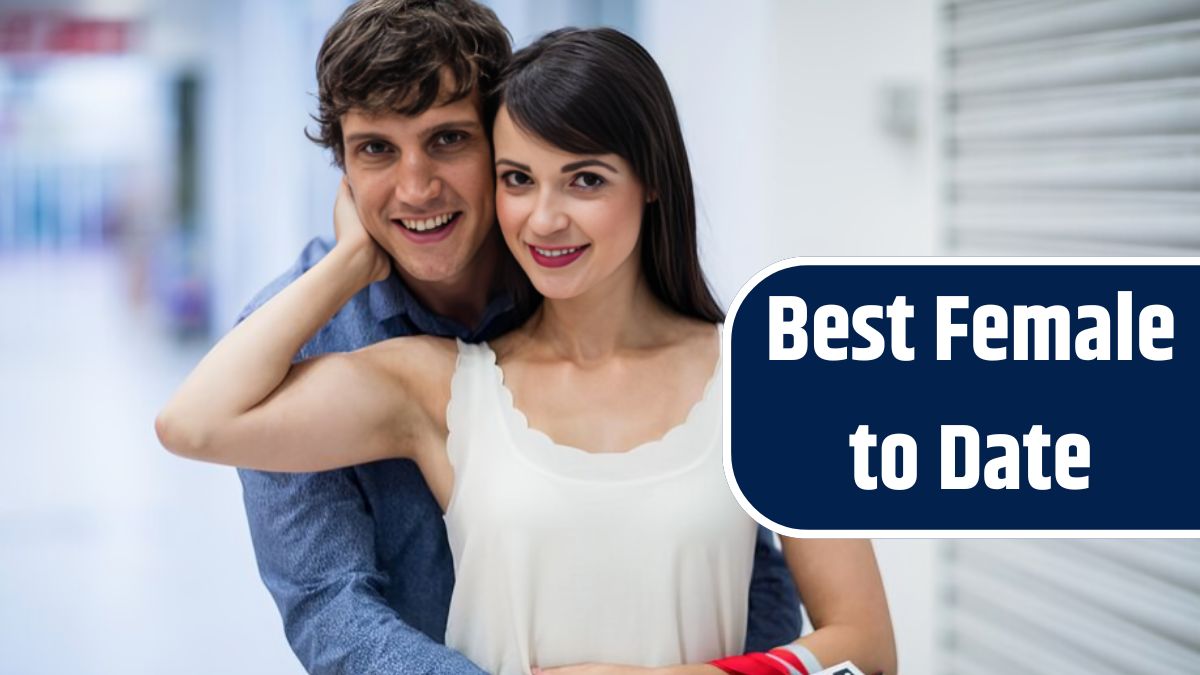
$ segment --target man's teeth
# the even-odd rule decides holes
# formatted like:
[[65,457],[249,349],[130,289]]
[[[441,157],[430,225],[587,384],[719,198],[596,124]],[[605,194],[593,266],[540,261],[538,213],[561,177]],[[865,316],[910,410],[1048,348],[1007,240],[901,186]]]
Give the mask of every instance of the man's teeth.
[[407,220],[401,219],[401,222],[407,229],[420,232],[435,229],[444,225],[452,219],[455,213],[448,213],[426,219],[411,219]]
[[534,247],[538,254],[547,257],[556,257],[571,254],[578,251],[583,247],[579,247],[564,249],[559,249],[551,250]]

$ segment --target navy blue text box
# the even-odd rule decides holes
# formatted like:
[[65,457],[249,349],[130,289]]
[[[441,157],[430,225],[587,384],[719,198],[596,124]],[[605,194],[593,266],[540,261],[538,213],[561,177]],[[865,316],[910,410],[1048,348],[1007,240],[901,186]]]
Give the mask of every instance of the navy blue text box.
[[[938,533],[955,531],[1076,532],[1200,531],[1200,447],[1197,390],[1200,385],[1200,268],[1189,264],[908,264],[897,260],[893,265],[824,264],[781,267],[744,289],[728,320],[729,362],[727,469],[733,489],[760,521],[784,533],[826,531]],[[936,344],[937,296],[969,296],[971,307],[954,313],[955,322],[970,325],[973,310],[987,303],[1011,309],[1017,305],[1063,305],[1071,312],[1072,335],[1095,322],[1076,321],[1078,306],[1103,305],[1111,318],[1112,360],[1014,360],[1011,339],[1008,360],[986,361],[975,356],[970,335],[953,339],[952,359],[939,361]],[[985,447],[987,434],[1009,434],[1019,440],[1036,424],[1053,438],[1043,453],[1045,473],[1054,475],[1054,439],[1072,433],[1084,435],[1091,445],[1087,489],[1034,489],[1022,474],[1019,489],[990,490],[982,480],[971,490],[942,489],[941,425],[969,425],[979,432],[981,467],[1003,451]],[[888,305],[904,295],[915,314],[907,323],[907,342],[916,352],[911,362],[892,357],[889,320],[873,322],[889,344],[883,355],[872,361],[825,361],[812,352],[813,313],[820,305],[837,304],[851,313],[861,305]],[[854,482],[854,453],[848,437],[865,424],[881,443],[888,434],[905,433],[917,441],[916,483],[906,490],[862,489]],[[799,360],[769,360],[770,297],[799,296],[807,304],[808,353]],[[1174,315],[1173,339],[1155,343],[1173,347],[1171,360],[1149,361],[1139,354],[1138,311],[1149,305],[1166,305]],[[1118,292],[1132,291],[1133,360],[1117,360]],[[879,446],[870,455],[869,474],[881,474]],[[840,346],[865,346],[867,342],[852,330]],[[1027,453],[1022,447],[1020,471],[1027,472]]]

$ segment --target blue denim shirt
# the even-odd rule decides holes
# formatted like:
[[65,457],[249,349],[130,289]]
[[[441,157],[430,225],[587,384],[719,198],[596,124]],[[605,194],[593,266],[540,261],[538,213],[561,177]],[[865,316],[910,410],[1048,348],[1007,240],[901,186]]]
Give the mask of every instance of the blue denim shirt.
[[[390,460],[333,471],[308,474],[286,474],[239,470],[248,520],[261,576],[279,608],[290,645],[308,672],[320,674],[481,673],[480,669],[443,643],[453,579],[452,561],[441,511],[415,464],[407,460]],[[301,350],[296,361],[331,352],[351,351],[391,337],[416,334],[456,337],[472,342],[492,339],[525,321],[508,296],[492,299],[474,331],[422,307],[395,275],[356,294]],[[769,533],[760,527],[751,590],[747,650],[762,651],[797,638],[800,629],[799,600],[785,564]],[[309,269],[331,249],[333,241],[312,239],[291,269],[263,289],[240,314],[239,321]]]

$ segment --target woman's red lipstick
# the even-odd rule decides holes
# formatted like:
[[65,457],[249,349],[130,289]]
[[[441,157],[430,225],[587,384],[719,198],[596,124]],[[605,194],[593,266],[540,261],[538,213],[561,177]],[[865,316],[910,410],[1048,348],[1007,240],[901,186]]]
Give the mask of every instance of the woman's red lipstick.
[[[544,267],[554,268],[563,267],[570,264],[579,258],[591,246],[586,244],[578,247],[536,247],[530,244],[528,247],[535,262]],[[552,254],[547,256],[543,251]]]

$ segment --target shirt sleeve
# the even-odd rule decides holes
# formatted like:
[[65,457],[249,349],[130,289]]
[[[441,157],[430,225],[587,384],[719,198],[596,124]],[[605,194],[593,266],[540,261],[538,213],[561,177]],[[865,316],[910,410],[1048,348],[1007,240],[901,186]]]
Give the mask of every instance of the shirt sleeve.
[[429,638],[419,630],[405,623],[379,593],[385,574],[378,569],[374,541],[374,524],[352,469],[312,474],[281,474],[240,470],[245,504],[260,574],[280,610],[289,644],[307,671],[314,674],[353,673],[407,674],[426,673],[477,675],[483,672],[462,655]]
[[781,550],[775,542],[773,533],[759,525],[757,535],[749,601],[749,613],[745,653],[764,652],[797,639],[800,635],[802,624],[800,609],[800,598]]
[[[280,611],[289,644],[307,671],[316,674],[349,673],[481,675],[482,671],[460,654],[435,641],[408,623],[389,605],[379,589],[384,588],[387,574],[380,569],[375,547],[375,524],[360,483],[351,468],[337,471],[302,474],[239,470],[245,507],[260,575]],[[314,265],[332,246],[331,242],[313,238],[291,269],[264,287],[236,318],[239,322]],[[297,361],[326,351],[312,341],[301,349]]]

